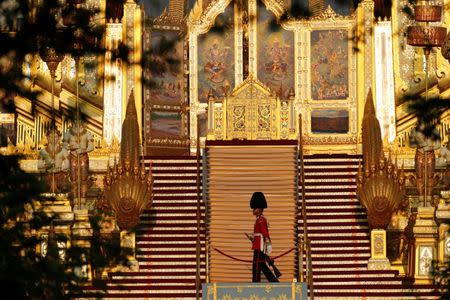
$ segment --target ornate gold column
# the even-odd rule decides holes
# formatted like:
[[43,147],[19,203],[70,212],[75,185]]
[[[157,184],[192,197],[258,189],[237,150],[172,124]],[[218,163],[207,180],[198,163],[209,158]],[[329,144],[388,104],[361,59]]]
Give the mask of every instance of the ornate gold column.
[[[74,222],[71,229],[72,237],[71,241],[73,245],[79,247],[87,249],[91,247],[91,241],[93,230],[90,223],[88,209],[74,209],[73,211],[75,216],[74,218]],[[87,260],[86,263],[79,267],[79,270],[75,270],[76,273],[80,272],[79,274],[89,280],[92,279],[91,268]]]
[[416,223],[413,229],[415,240],[415,268],[414,272],[415,282],[420,283],[433,283],[432,268],[432,263],[437,257],[437,246],[438,230],[434,217],[435,207],[419,207],[417,217]]
[[436,211],[436,219],[439,225],[438,232],[438,248],[437,252],[438,266],[439,269],[448,267],[448,261],[450,258],[450,232],[449,234],[450,226],[450,191],[442,191],[441,194],[441,198]]
[[[373,33],[372,35],[373,28],[374,2],[370,0],[364,0],[359,3],[357,10],[357,29],[355,33],[358,39],[357,46],[358,50],[357,59],[357,86],[358,112],[364,111],[364,100],[370,89],[374,86],[373,67],[373,53],[374,49],[373,44]],[[363,114],[358,113],[358,124],[362,123]],[[358,138],[362,135],[360,130],[357,134]],[[361,140],[358,140],[358,144],[360,144]]]
[[[136,4],[134,0],[127,0],[124,6],[124,14],[122,22],[123,30],[123,41],[129,50],[129,55],[128,57],[129,63],[123,66],[123,77],[122,100],[122,121],[125,117],[126,105],[132,91],[134,93],[133,98],[135,101],[139,128],[142,128],[142,83],[141,78],[142,70],[140,62],[141,62],[142,28],[142,15],[141,8]],[[138,131],[141,138],[141,130]]]
[[122,29],[123,25],[121,23],[111,22],[107,22],[105,29],[105,47],[107,50],[105,54],[105,61],[104,98],[103,121],[103,137],[109,145],[110,145],[115,137],[119,142],[121,139],[121,126],[123,118],[122,102],[123,84],[122,79],[124,75],[122,71],[122,63],[119,59],[112,60],[113,51],[117,50],[117,46],[122,39],[123,32]]

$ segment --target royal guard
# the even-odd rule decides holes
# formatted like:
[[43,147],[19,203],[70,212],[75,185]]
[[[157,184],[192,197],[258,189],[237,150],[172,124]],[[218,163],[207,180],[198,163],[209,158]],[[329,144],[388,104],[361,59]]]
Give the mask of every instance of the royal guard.
[[[254,282],[261,282],[261,271],[263,272],[269,282],[280,282],[274,274],[273,274],[268,265],[273,265],[273,262],[269,256],[272,250],[271,241],[269,233],[267,220],[263,215],[264,208],[267,208],[267,203],[264,194],[261,192],[254,192],[250,201],[250,206],[253,210],[253,214],[256,218],[252,240],[252,249],[254,253],[253,257],[252,280]],[[278,272],[279,275],[282,275]]]

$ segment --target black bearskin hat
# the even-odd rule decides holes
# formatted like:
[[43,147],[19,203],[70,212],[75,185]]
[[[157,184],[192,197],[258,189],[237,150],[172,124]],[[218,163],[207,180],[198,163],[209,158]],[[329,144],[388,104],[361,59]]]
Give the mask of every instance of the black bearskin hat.
[[261,208],[263,209],[267,208],[267,203],[264,194],[261,192],[254,192],[251,198],[250,203],[250,207],[253,209],[257,208]]

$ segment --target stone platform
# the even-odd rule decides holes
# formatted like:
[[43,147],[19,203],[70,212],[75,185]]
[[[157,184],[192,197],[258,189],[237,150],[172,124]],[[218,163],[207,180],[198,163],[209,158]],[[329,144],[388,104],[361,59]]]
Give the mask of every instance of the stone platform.
[[307,299],[307,284],[302,282],[282,283],[262,283],[211,283],[203,284],[203,299],[208,300],[273,300],[294,300]]

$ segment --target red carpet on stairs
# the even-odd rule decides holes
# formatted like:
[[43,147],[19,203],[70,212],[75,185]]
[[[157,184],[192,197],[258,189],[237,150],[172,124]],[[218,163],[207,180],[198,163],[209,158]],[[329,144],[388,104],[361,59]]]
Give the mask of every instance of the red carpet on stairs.
[[[311,246],[314,294],[316,299],[437,299],[438,294],[433,285],[410,285],[403,277],[399,277],[397,271],[373,271],[367,270],[367,264],[370,257],[370,232],[365,211],[361,206],[356,196],[356,176],[362,156],[352,155],[316,155],[304,157],[306,210],[307,218],[308,234],[311,241]],[[298,224],[299,228],[299,234],[303,232],[303,219],[299,208]],[[299,191],[299,206],[301,209],[301,185]]]
[[[165,158],[145,158],[145,163],[147,167],[151,162],[154,179],[154,197],[152,206],[141,215],[141,221],[136,232],[136,257],[139,263],[139,272],[115,272],[109,274],[106,293],[101,292],[104,299],[196,299],[196,254],[197,232],[197,162],[195,157],[167,157]],[[205,281],[205,206],[202,199],[201,204],[201,281]]]
[[[366,214],[356,197],[356,174],[361,156],[352,155],[316,155],[304,157],[307,224],[311,242],[314,291],[315,299],[438,299],[438,294],[433,285],[412,285],[395,271],[367,271],[367,263],[370,256],[370,237]],[[143,213],[136,237],[137,256],[140,272],[120,272],[110,273],[106,292],[101,292],[105,299],[195,299],[196,253],[196,214],[197,210],[196,161],[194,157],[173,158],[145,158],[147,166],[152,160],[152,169],[155,180],[154,199],[152,207]],[[205,204],[201,201],[201,279],[205,281]],[[303,223],[301,213],[301,197],[299,197],[298,233],[303,233]],[[87,293],[93,288],[85,287]],[[301,195],[301,184],[298,193]]]

